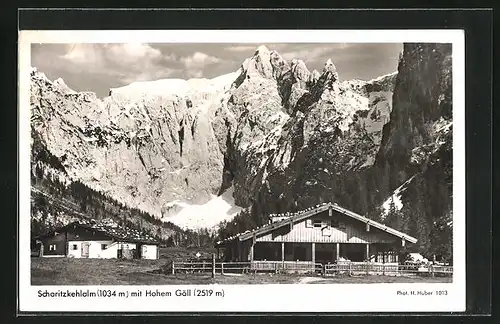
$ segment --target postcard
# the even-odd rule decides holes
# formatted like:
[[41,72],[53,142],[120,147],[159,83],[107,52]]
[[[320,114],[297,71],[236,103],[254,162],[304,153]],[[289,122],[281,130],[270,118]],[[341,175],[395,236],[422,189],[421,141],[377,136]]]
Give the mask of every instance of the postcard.
[[293,313],[436,312],[465,311],[465,86],[464,33],[460,30],[142,30],[43,31],[23,30],[19,34],[19,311],[24,312],[141,312],[280,312]]

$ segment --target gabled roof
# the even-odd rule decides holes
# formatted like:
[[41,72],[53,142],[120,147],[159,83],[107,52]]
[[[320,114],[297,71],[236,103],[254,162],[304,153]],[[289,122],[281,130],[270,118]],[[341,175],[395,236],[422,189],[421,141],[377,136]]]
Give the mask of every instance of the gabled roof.
[[364,223],[374,227],[412,243],[416,243],[417,239],[411,236],[396,230],[392,228],[367,218],[342,207],[341,207],[335,203],[323,203],[295,213],[288,213],[280,215],[270,215],[273,216],[288,216],[287,218],[255,229],[251,231],[245,231],[247,232],[237,234],[222,241],[217,242],[216,245],[219,245],[225,242],[237,239],[240,241],[246,240],[256,236],[268,233],[276,229],[308,218],[321,212],[331,209]]
[[87,229],[95,231],[110,237],[118,241],[141,243],[156,244],[160,244],[157,240],[151,236],[143,233],[137,230],[122,226],[110,220],[99,221],[91,219],[87,220],[80,220],[72,222],[49,233],[39,237],[44,237],[51,236],[55,232],[61,232],[70,227],[74,225]]

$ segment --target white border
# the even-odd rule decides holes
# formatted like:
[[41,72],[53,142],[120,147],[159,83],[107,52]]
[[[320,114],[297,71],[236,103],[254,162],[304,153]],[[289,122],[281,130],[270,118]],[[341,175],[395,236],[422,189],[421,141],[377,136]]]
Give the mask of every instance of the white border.
[[[200,30],[150,31],[19,31],[19,149],[19,297],[18,304],[20,312],[134,312],[354,312],[434,312],[465,311],[465,136],[465,38],[463,30]],[[189,286],[30,286],[30,178],[30,103],[29,99],[30,79],[29,75],[31,48],[31,43],[124,43],[133,41],[148,43],[369,43],[419,42],[452,43],[453,49],[453,224],[454,274],[453,283],[444,284],[347,284],[325,285],[233,285]],[[224,289],[225,298],[179,297],[129,299],[111,298],[91,298],[80,300],[72,298],[39,298],[36,293],[40,289],[51,291],[71,289],[101,289],[108,288],[118,291],[146,289],[169,291],[194,287]],[[447,290],[447,296],[396,296],[397,290]]]

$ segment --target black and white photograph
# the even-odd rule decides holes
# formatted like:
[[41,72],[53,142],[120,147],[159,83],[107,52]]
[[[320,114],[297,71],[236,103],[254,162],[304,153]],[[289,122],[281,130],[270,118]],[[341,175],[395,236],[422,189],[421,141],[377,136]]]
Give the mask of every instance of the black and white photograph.
[[456,229],[454,173],[456,98],[454,56],[458,55],[452,41],[406,41],[403,32],[399,40],[378,41],[369,37],[354,41],[295,41],[281,41],[263,37],[263,42],[245,41],[244,37],[221,41],[134,41],[93,41],[65,38],[28,44],[29,67],[25,70],[29,123],[27,135],[29,158],[29,237],[29,287],[131,286],[174,286],[197,285],[216,287],[296,285],[347,287],[351,284],[369,287],[381,284],[412,284],[415,291],[401,289],[400,295],[426,292],[414,285],[440,285],[457,283],[455,268],[463,266],[463,260],[456,258]]

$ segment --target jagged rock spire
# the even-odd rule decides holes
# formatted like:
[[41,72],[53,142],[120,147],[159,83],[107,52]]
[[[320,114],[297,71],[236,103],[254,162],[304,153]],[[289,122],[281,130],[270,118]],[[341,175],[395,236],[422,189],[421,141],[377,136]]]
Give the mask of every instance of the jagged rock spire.
[[291,65],[292,73],[295,79],[303,81],[307,81],[308,80],[310,75],[310,71],[307,68],[306,64],[302,60],[298,59],[293,59]]
[[268,49],[265,45],[259,45],[251,58],[245,60],[241,66],[243,73],[245,73],[247,79],[254,77],[263,77],[269,79],[273,79],[277,80],[279,78],[290,69],[290,65],[283,59],[277,51]]
[[329,58],[325,63],[323,72],[328,71],[332,72],[337,70],[336,69],[336,68],[331,59]]
[[320,73],[320,72],[315,69],[311,72],[311,73],[309,77],[309,82],[314,83],[318,80],[321,74]]
[[325,64],[323,71],[323,74],[331,74],[333,81],[337,81],[339,79],[337,70],[334,64],[331,59],[328,59]]
[[285,61],[277,51],[273,50],[270,53],[271,66],[272,64],[273,68],[273,74],[275,79],[277,79],[281,77],[284,73],[290,69],[290,65]]
[[273,68],[271,64],[271,54],[269,50],[266,46],[262,45],[257,48],[254,54],[255,55],[242,65],[246,73],[247,77],[251,77],[260,76],[266,78],[273,78]]
[[265,55],[269,55],[270,51],[269,50],[265,45],[260,45],[257,49],[254,55],[260,55],[258,54]]

